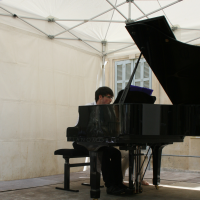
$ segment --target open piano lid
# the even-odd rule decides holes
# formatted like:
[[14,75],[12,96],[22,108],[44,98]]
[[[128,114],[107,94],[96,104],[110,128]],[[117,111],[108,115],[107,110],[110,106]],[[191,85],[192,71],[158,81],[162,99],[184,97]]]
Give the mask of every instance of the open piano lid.
[[140,50],[142,50],[143,55],[162,86],[173,104],[200,104],[200,93],[198,91],[200,84],[200,47],[187,44],[177,41],[166,20],[164,16],[160,16],[162,17],[158,17],[146,20],[131,23],[126,25],[126,28]]

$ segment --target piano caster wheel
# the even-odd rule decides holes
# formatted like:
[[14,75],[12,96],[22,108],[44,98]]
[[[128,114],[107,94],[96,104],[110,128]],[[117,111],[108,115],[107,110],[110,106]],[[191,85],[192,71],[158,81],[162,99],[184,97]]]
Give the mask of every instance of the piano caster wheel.
[[155,185],[156,190],[159,190],[159,186],[157,185]]

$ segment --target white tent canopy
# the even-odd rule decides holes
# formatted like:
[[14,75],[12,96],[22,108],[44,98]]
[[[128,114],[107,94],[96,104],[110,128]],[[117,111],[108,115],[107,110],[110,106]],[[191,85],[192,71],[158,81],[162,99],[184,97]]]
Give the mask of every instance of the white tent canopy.
[[[111,56],[114,54],[120,54],[132,51],[136,48],[132,39],[124,27],[127,22],[142,20],[158,16],[165,15],[171,27],[176,27],[179,29],[175,31],[178,40],[185,42],[189,42],[192,44],[198,44],[200,35],[199,36],[200,26],[198,20],[200,16],[198,9],[200,5],[200,1],[196,0],[162,0],[158,1],[128,0],[105,0],[101,1],[87,0],[76,0],[72,1],[68,0],[28,0],[24,1],[20,0],[2,0],[0,3],[0,22],[22,29],[39,34],[40,34],[53,39],[59,40],[68,44],[102,56],[103,55]],[[102,41],[106,46],[105,51],[102,53]],[[13,19],[12,15],[18,16]],[[10,15],[12,18],[8,18]]]
[[63,173],[63,160],[53,155],[54,150],[61,148],[71,148],[71,144],[66,142],[66,128],[76,124],[78,115],[78,106],[94,101],[94,92],[102,83],[102,67],[105,59],[110,59],[125,55],[138,54],[139,51],[125,28],[126,23],[141,20],[158,16],[165,15],[178,40],[196,45],[200,44],[200,14],[199,10],[200,0],[162,0],[157,1],[127,0],[23,0],[0,0],[0,126],[0,180],[11,180],[59,174]]

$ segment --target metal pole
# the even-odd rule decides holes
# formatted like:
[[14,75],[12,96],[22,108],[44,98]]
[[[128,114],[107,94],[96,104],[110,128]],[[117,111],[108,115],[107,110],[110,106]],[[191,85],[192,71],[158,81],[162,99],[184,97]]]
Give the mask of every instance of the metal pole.
[[106,55],[119,51],[124,49],[135,45],[135,44],[135,43],[128,46],[124,47],[114,51],[106,53]]
[[[144,15],[145,16],[148,18],[146,15],[135,2],[132,2]],[[130,3],[130,2],[129,1],[129,3]]]
[[30,19],[37,20],[48,21],[48,19],[42,18],[36,18],[23,16],[18,16],[18,17],[26,19]]
[[0,15],[4,16],[13,17],[12,15],[6,14],[1,14],[0,12]]
[[103,54],[102,59],[102,86],[105,86],[105,58],[106,46],[107,42],[106,41],[102,41],[102,56]]
[[[69,40],[78,40],[80,39],[74,38],[67,38],[57,37],[54,39],[58,39]],[[87,42],[92,42],[101,43],[101,41],[89,40],[83,40]]]
[[90,22],[104,22],[117,23],[125,23],[125,21],[117,20],[87,20]]
[[105,56],[103,56],[102,59],[102,86],[105,86],[105,64],[104,66],[105,60]]
[[84,19],[55,19],[55,21],[76,21],[91,22],[105,22],[120,23],[125,23],[125,21],[117,20],[98,20]]
[[159,11],[164,9],[168,7],[177,3],[181,2],[183,0],[178,0],[174,2],[163,7],[161,7],[161,8],[149,13],[142,16],[136,19],[133,20],[136,21],[137,21],[152,14]]
[[49,35],[47,34],[41,30],[31,24],[23,19],[17,16],[20,20],[26,23],[39,31],[47,36]]
[[187,28],[183,28],[177,27],[177,29],[189,30],[193,30],[197,31],[195,30],[200,31],[200,29],[195,29]]
[[[19,16],[17,17],[29,19],[40,20],[49,21],[47,19],[43,18],[35,18],[23,16]],[[12,15],[11,18],[14,14],[2,7],[0,7],[0,8],[9,13]],[[9,16],[11,15],[1,14],[0,15]]]
[[[101,52],[86,42],[80,38],[76,36],[76,35],[69,31],[68,30],[69,33],[76,37],[76,38],[84,43],[92,48],[100,53],[101,53]],[[55,22],[56,24],[60,26],[64,29],[66,28],[59,24],[60,23]]]
[[[107,34],[110,27],[111,22],[110,21],[105,35],[104,40],[106,40]],[[111,20],[113,19],[113,14],[114,16],[115,8],[112,13]],[[116,0],[115,5],[116,7],[117,0]]]
[[[89,20],[85,21],[77,25],[75,25],[75,26],[68,29],[65,29],[65,31],[59,33],[53,36],[55,37],[61,34],[70,30],[83,24],[87,22],[89,22],[87,21]],[[112,8],[108,10],[95,16],[90,19],[91,20],[92,20],[110,11],[114,9]],[[126,2],[127,1],[123,2],[120,4],[115,7],[118,7],[126,3]]]
[[0,6],[0,8],[9,13],[13,16],[14,14],[6,9]]
[[132,42],[126,42],[114,41],[107,41],[107,43],[117,43],[130,44],[134,45],[136,43]]
[[17,16],[17,18],[31,26],[41,32],[47,36],[49,35],[47,34],[41,30],[31,24],[20,17],[15,14],[14,14],[11,12],[7,10],[2,7],[0,7],[2,9],[9,13],[14,17],[16,18]]
[[129,5],[128,16],[128,20],[131,20],[131,2],[129,0]]
[[200,39],[200,37],[199,37],[197,38],[196,38],[186,42],[184,43],[188,43],[194,41],[198,39]]
[[[164,10],[162,9],[163,12],[170,24],[173,26],[173,25],[167,16]],[[160,0],[157,0],[158,3],[161,8],[161,5],[159,1]]]
[[120,15],[121,13],[122,17],[124,17],[127,21],[127,18],[118,10],[116,6],[115,6],[108,0],[106,0],[113,8],[119,12]]

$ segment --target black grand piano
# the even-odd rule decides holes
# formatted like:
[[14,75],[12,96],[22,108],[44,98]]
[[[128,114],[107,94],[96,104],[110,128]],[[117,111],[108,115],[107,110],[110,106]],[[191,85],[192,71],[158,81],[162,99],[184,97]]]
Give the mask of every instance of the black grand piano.
[[[200,47],[187,44],[177,41],[164,16],[159,17],[137,22],[127,24],[126,28],[140,50],[168,96],[174,105],[156,105],[150,96],[148,97],[142,94],[129,91],[129,86],[128,84],[123,93],[121,92],[115,102],[109,105],[83,106],[79,106],[79,121],[78,126],[67,128],[67,140],[76,142],[86,147],[90,152],[90,159],[91,165],[90,169],[91,193],[91,198],[100,198],[100,176],[101,166],[100,168],[99,148],[103,146],[120,146],[121,149],[129,150],[129,188],[133,187],[133,180],[132,176],[133,166],[133,150],[137,150],[141,147],[150,146],[152,150],[153,164],[153,183],[155,186],[159,185],[160,179],[161,156],[163,147],[174,142],[183,142],[185,136],[200,136],[200,95],[198,89],[200,85],[199,75],[200,73]],[[135,71],[131,77],[133,78]]]

